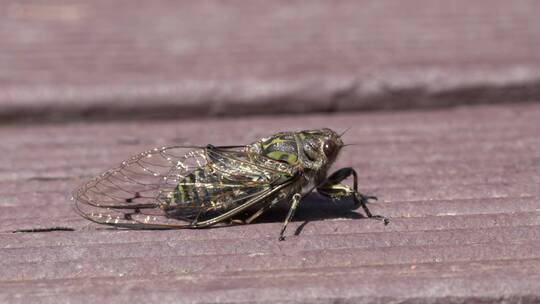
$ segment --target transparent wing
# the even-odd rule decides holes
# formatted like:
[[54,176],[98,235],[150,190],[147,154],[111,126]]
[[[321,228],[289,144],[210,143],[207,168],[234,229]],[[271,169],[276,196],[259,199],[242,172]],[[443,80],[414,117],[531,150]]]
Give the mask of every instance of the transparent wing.
[[124,162],[118,167],[110,170],[93,179],[75,191],[73,195],[77,212],[87,219],[98,223],[121,227],[147,229],[161,229],[194,227],[195,221],[206,221],[226,215],[243,204],[265,199],[272,194],[275,188],[284,185],[294,174],[294,169],[287,165],[256,154],[244,152],[242,147],[188,147],[177,146],[158,148],[144,152]]

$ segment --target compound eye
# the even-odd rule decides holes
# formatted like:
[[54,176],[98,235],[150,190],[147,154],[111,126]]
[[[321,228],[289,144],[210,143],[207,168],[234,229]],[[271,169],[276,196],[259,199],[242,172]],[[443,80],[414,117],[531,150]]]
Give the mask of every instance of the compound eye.
[[337,146],[335,142],[331,140],[326,140],[323,147],[323,151],[327,158],[332,158],[337,152],[338,147]]

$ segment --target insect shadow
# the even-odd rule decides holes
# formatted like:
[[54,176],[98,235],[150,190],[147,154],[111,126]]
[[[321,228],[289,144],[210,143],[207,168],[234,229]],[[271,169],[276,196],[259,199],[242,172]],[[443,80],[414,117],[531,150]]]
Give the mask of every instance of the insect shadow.
[[[317,193],[312,193],[303,198],[293,219],[294,222],[304,222],[298,226],[294,234],[298,236],[309,222],[329,219],[340,218],[357,219],[364,218],[365,216],[353,210],[358,209],[354,205],[352,199],[342,199],[334,201]],[[256,220],[256,223],[268,223],[277,222],[282,223],[290,207],[286,205],[279,205],[266,212],[266,213]]]
[[[354,205],[352,199],[346,199],[332,200],[317,193],[312,193],[303,198],[298,208],[292,221],[295,222],[304,222],[295,229],[294,235],[299,235],[307,224],[310,222],[337,218],[356,219],[366,218],[367,217],[355,211],[359,207]],[[282,223],[289,210],[290,206],[287,202],[277,205],[270,209],[254,221],[252,224],[271,223]],[[225,223],[204,228],[207,229],[218,229],[228,227],[235,224],[230,224]],[[117,230],[117,227],[102,227],[97,230]]]

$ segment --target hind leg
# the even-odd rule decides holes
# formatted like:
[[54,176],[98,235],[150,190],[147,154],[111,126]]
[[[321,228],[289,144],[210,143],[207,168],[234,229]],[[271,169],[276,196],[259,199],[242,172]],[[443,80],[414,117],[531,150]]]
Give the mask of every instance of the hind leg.
[[248,217],[249,218],[243,219],[231,219],[231,223],[236,224],[249,224],[254,221],[254,220],[260,216],[265,212],[270,209],[273,205],[269,204],[264,206]]

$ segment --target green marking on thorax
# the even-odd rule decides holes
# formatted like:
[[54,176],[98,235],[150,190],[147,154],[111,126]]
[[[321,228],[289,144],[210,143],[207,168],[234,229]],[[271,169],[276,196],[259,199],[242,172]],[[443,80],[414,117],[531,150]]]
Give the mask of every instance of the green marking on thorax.
[[267,154],[268,157],[277,160],[286,161],[287,163],[291,165],[294,165],[298,162],[297,161],[298,158],[296,154],[280,151],[274,151]]
[[262,142],[262,146],[265,150],[274,145],[286,142],[288,140],[285,140],[281,138],[277,137],[273,137],[264,142]]

